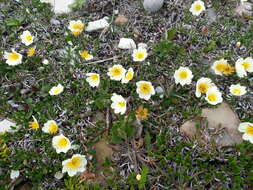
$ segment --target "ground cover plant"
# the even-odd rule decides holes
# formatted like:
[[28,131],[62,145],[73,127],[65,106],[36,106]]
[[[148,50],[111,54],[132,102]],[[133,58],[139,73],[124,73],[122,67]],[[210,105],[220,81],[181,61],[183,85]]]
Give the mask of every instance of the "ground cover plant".
[[[7,119],[17,125],[11,128],[2,124],[0,130],[0,189],[170,189],[252,189],[253,171],[252,151],[253,135],[253,81],[252,36],[253,26],[250,9],[239,15],[238,7],[242,10],[246,5],[252,7],[250,2],[229,0],[197,1],[167,0],[158,12],[150,13],[143,9],[142,1],[132,0],[77,1],[73,6],[73,11],[67,14],[55,15],[50,4],[40,0],[1,0],[0,5],[0,32],[1,36],[0,47],[0,121]],[[182,132],[181,127],[185,122],[193,119],[197,121],[197,128],[204,129],[207,124],[200,115],[205,108],[215,109],[225,102],[241,120],[235,128],[240,135],[238,143],[228,146],[221,146],[209,139],[197,134],[191,137]],[[89,22],[103,18],[107,21],[108,25],[101,30],[89,31]],[[132,38],[137,45],[126,50],[118,47],[121,38]]]

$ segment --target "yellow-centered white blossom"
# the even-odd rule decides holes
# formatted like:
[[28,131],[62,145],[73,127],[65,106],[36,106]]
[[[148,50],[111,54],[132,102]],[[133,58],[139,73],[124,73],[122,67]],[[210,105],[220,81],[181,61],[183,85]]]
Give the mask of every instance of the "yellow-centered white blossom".
[[4,55],[5,60],[6,58],[6,63],[11,66],[13,66],[21,64],[22,60],[22,55],[18,53],[13,49],[12,48],[12,52],[5,52]]
[[71,143],[69,139],[62,134],[61,135],[55,136],[53,137],[52,141],[52,145],[54,149],[55,149],[57,153],[61,153],[61,152],[65,153],[69,150],[71,149]]
[[114,92],[111,98],[112,104],[111,103],[111,108],[114,109],[114,113],[118,114],[119,112],[122,116],[126,111],[126,104],[127,104],[125,99],[122,96],[115,93]]
[[64,88],[61,84],[57,84],[59,85],[52,87],[50,91],[49,92],[49,93],[51,96],[58,95],[63,92]]
[[107,74],[110,78],[112,80],[120,81],[125,75],[126,71],[124,67],[121,65],[117,64],[110,68],[109,69],[107,73]]
[[216,86],[211,82],[213,81],[209,78],[201,77],[203,78],[201,78],[197,81],[195,95],[197,96],[195,97],[200,97],[202,93],[203,94],[206,94],[209,88],[213,86]]
[[87,76],[86,80],[89,84],[91,87],[95,87],[99,86],[100,80],[100,75],[95,73],[87,73],[86,76]]
[[84,51],[79,51],[79,56],[80,54],[81,58],[86,59],[84,60],[88,61],[93,59],[93,55],[89,54],[90,53],[86,50],[82,50]]
[[241,86],[240,84],[235,84],[237,85],[231,85],[229,89],[231,94],[235,96],[241,96],[246,94],[247,93],[246,88],[245,86]]
[[148,56],[147,49],[140,47],[138,49],[134,49],[133,51],[132,58],[133,56],[133,61],[137,62],[141,62],[145,60],[147,57]]
[[124,83],[128,83],[129,81],[133,79],[134,73],[133,68],[129,68],[127,72],[123,78],[122,77],[122,81],[123,85]]
[[198,16],[205,10],[205,6],[203,1],[199,0],[195,1],[191,6],[190,11],[193,15]]
[[247,122],[243,122],[242,124],[241,122],[238,128],[239,131],[243,133],[244,133],[242,137],[243,140],[250,141],[250,143],[253,143],[253,123]]
[[42,129],[43,132],[51,134],[56,134],[58,131],[58,125],[54,120],[50,120],[45,123],[43,128]]
[[136,91],[140,98],[143,99],[148,100],[152,97],[151,96],[155,94],[155,91],[153,86],[151,82],[145,81],[140,81],[136,83],[137,87]]
[[221,92],[216,88],[218,87],[213,87],[209,88],[206,94],[205,100],[210,104],[212,105],[216,105],[222,102],[223,100]]
[[68,28],[72,33],[72,34],[76,36],[80,34],[83,30],[85,26],[84,25],[82,21],[80,20],[76,20],[78,21],[71,20],[73,21],[70,21]]
[[212,68],[211,66],[212,70],[216,73],[215,74],[223,76],[221,75],[228,75],[232,74],[235,70],[234,67],[229,64],[228,64],[227,60],[223,59],[221,59],[216,61],[215,61],[212,66]]
[[247,72],[251,73],[252,71],[253,73],[253,59],[250,57],[245,58],[247,59],[240,58],[237,60],[235,66],[237,75],[241,78],[247,76]]
[[178,84],[178,83],[182,86],[191,84],[193,76],[192,72],[191,71],[188,67],[180,67],[179,69],[175,71],[174,75],[175,83]]
[[30,32],[26,30],[26,31],[23,32],[21,36],[20,34],[21,42],[27,46],[28,46],[33,43],[34,38]]
[[74,154],[71,158],[66,160],[62,162],[62,173],[63,173],[67,172],[70,177],[74,176],[75,175],[79,172],[84,172],[86,170],[87,162],[87,161],[84,155],[76,154]]

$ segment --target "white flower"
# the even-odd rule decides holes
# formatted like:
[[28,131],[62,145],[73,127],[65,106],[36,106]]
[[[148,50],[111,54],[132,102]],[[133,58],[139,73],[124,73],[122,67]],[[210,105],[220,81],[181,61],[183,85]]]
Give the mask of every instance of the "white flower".
[[247,72],[253,72],[253,59],[251,57],[247,57],[246,59],[241,58],[237,60],[235,66],[237,75],[241,78],[247,76]]
[[54,134],[58,132],[58,125],[54,120],[50,120],[45,123],[43,128],[42,129],[43,132],[51,134]]
[[245,86],[241,86],[240,84],[235,84],[237,85],[231,85],[229,89],[231,94],[235,96],[241,96],[247,93],[246,88]]
[[122,79],[122,83],[125,84],[123,83],[128,83],[129,81],[133,79],[134,73],[133,69],[131,68],[130,67],[125,75]]
[[148,56],[147,49],[143,48],[137,48],[139,49],[134,49],[133,51],[132,58],[133,56],[133,61],[137,62],[141,62],[145,60],[147,57]]
[[121,81],[120,80],[125,76],[126,70],[122,67],[124,66],[117,64],[119,65],[114,65],[113,67],[109,68],[107,75],[109,76],[111,80]]
[[87,73],[86,76],[87,76],[86,80],[89,84],[91,87],[95,87],[99,86],[100,80],[100,75],[95,73]]
[[6,63],[11,66],[13,66],[21,64],[22,60],[22,55],[18,53],[13,49],[12,48],[12,52],[5,52],[4,55],[5,60],[6,58]]
[[114,92],[111,98],[112,104],[111,103],[111,108],[114,109],[114,113],[118,114],[119,112],[122,116],[126,111],[126,101],[122,96],[115,93]]
[[252,144],[253,142],[253,123],[245,122],[244,122],[240,124],[238,129],[239,131],[244,133],[242,137],[243,140],[246,140],[251,142]]
[[61,92],[65,89],[64,88],[61,84],[57,84],[59,85],[52,87],[50,91],[49,90],[49,94],[52,96],[55,95],[59,95],[61,93],[63,93]]
[[198,16],[205,10],[205,6],[203,1],[199,0],[195,1],[191,6],[190,11],[193,15]]
[[192,72],[191,71],[188,67],[180,67],[179,69],[175,71],[174,75],[175,83],[178,84],[178,83],[183,86],[187,84],[191,84],[193,76]]
[[233,73],[234,71],[234,67],[229,64],[228,64],[227,60],[223,59],[222,59],[215,61],[212,66],[211,68],[212,68],[215,73],[215,74],[223,76],[221,75],[229,75]]
[[214,105],[221,103],[223,100],[221,92],[216,88],[218,87],[213,87],[209,88],[206,94],[205,100],[209,103],[209,104]]
[[24,31],[20,37],[21,38],[21,42],[27,46],[28,46],[33,43],[34,38],[30,32],[26,30],[27,31]]
[[62,167],[62,173],[63,173],[67,172],[70,177],[74,176],[75,175],[79,172],[84,172],[86,169],[87,161],[84,155],[76,154],[74,154],[71,159],[68,159],[62,162],[63,169]]
[[145,81],[140,81],[136,83],[137,87],[136,91],[137,91],[138,94],[141,99],[149,100],[151,96],[155,94],[155,91],[153,86],[151,82]]
[[139,174],[136,175],[136,180],[139,181],[141,180],[141,175]]
[[51,63],[46,59],[45,59],[41,62],[45,65],[47,65]]
[[201,78],[197,81],[195,95],[197,96],[195,97],[199,97],[202,95],[200,94],[205,94],[208,90],[211,87],[215,85],[213,84],[211,79],[209,78],[201,77],[203,78]]
[[57,153],[61,153],[61,152],[65,153],[69,150],[71,149],[71,143],[69,139],[62,134],[61,135],[55,136],[53,137],[52,141],[52,145],[55,149]]
[[72,33],[72,34],[76,36],[80,34],[83,30],[84,29],[84,25],[81,20],[76,20],[78,21],[71,20],[73,21],[70,21],[68,28]]
[[18,170],[11,170],[10,177],[11,179],[15,179],[19,177],[20,173],[20,171]]

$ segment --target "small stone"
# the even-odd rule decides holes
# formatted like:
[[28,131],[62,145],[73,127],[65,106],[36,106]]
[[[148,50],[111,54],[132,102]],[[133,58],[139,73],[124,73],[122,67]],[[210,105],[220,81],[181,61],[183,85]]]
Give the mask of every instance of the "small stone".
[[118,45],[118,48],[123,49],[136,49],[136,45],[133,39],[127,38],[121,38]]
[[109,24],[107,20],[107,17],[104,18],[99,20],[94,21],[90,22],[89,21],[87,28],[86,26],[86,31],[89,32],[90,32],[103,29],[110,26],[109,25]]
[[148,47],[149,46],[145,43],[139,43],[138,46],[138,48],[142,48],[147,49]]
[[63,178],[64,174],[61,172],[59,171],[55,173],[54,177],[59,180]]
[[24,95],[25,94],[26,94],[31,90],[29,89],[21,89],[20,94]]
[[164,92],[163,88],[161,86],[157,86],[155,89],[156,93],[159,94],[163,94]]
[[163,6],[164,0],[144,0],[143,5],[145,10],[149,12],[155,12],[159,10]]
[[11,127],[17,128],[16,123],[13,122],[7,119],[4,119],[4,120],[0,122],[0,135],[1,133],[10,132],[15,132],[15,130]]
[[75,2],[75,0],[59,0],[61,1],[57,0],[39,0],[42,2],[51,4],[52,8],[52,10],[53,10],[55,14],[62,14],[71,12],[71,8],[69,6]]
[[123,15],[119,15],[115,20],[114,23],[119,25],[123,25],[127,23],[128,22],[128,18]]
[[56,19],[52,18],[50,21],[51,24],[56,25],[60,25],[60,21]]

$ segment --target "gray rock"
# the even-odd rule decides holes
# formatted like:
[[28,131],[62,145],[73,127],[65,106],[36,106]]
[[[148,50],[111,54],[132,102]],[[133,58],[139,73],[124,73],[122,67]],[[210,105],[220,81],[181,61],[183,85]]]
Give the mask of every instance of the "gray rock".
[[163,94],[164,92],[163,88],[161,86],[157,86],[155,89],[156,93],[159,94]]
[[56,25],[60,25],[60,21],[56,19],[52,18],[50,21],[51,24]]
[[157,11],[163,6],[164,0],[144,0],[143,5],[145,10],[149,12],[155,12]]
[[211,8],[207,9],[206,13],[207,11],[208,23],[210,24],[214,22],[216,22],[217,16],[217,15],[214,9],[212,8]]
[[[202,110],[201,117],[205,120],[202,120],[198,125],[197,120],[191,120],[186,122],[182,125],[180,129],[181,133],[182,133],[190,138],[196,137],[201,143],[208,143],[213,142],[217,145],[223,147],[232,146],[236,144],[240,144],[242,141],[242,136],[238,130],[238,128],[240,121],[236,113],[232,110],[228,104],[222,102],[218,107],[212,108],[206,108]],[[197,126],[200,124],[199,128]],[[207,126],[204,124],[207,123]]]

